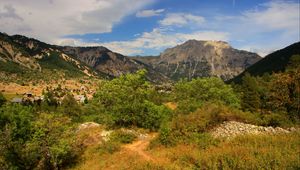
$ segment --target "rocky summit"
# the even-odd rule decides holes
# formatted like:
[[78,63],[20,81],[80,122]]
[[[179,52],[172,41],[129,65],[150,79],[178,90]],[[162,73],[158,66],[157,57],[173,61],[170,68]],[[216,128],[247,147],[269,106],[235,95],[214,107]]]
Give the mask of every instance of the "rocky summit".
[[257,62],[261,57],[255,53],[235,49],[230,46],[227,42],[221,41],[204,41],[190,40],[175,47],[167,49],[158,57],[137,57],[137,59],[146,63],[152,66],[156,70],[166,75],[172,79],[177,80],[182,78],[186,78],[190,79],[198,77],[203,77],[216,76],[222,78],[223,80],[227,80],[239,74],[251,65]]

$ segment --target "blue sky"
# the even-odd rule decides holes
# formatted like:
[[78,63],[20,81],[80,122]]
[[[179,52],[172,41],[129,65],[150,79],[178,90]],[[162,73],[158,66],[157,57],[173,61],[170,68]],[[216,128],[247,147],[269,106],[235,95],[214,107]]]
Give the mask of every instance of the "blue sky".
[[42,40],[51,44],[81,46],[104,46],[114,51],[127,55],[157,55],[167,48],[175,46],[184,42],[190,39],[205,40],[221,40],[229,42],[235,48],[256,52],[263,56],[273,51],[284,47],[292,43],[299,41],[299,15],[299,0],[275,0],[271,1],[263,0],[170,0],[52,0],[29,0],[25,1],[15,0],[1,0],[0,5],[0,31],[10,34],[21,34]]

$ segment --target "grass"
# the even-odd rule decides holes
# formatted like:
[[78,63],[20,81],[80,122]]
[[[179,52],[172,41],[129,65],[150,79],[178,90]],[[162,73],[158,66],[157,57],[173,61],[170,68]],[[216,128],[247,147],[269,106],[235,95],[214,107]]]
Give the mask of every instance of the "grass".
[[270,136],[265,135],[257,136],[241,136],[229,141],[221,141],[217,146],[212,145],[206,149],[202,149],[192,144],[186,145],[179,145],[175,147],[167,148],[161,146],[153,149],[153,154],[158,156],[158,159],[167,159],[169,161],[165,163],[164,168],[169,169],[300,169],[300,133],[293,133],[293,134]]
[[18,95],[14,93],[3,93],[4,98],[5,97],[7,101],[11,101],[13,98],[18,97],[22,97],[22,95]]
[[142,159],[139,155],[127,151],[122,148],[116,152],[103,154],[99,153],[97,148],[89,148],[83,156],[84,157],[83,161],[71,168],[76,170],[83,169],[88,169],[92,170],[101,169],[138,169],[143,170],[154,169],[166,169],[175,170],[184,169],[188,170],[193,169],[226,169],[247,169],[251,170],[262,169],[300,169],[300,132],[283,135],[279,135],[269,136],[265,135],[253,136],[240,136],[230,140],[222,141],[216,145],[212,145],[207,148],[198,147],[194,144],[181,144],[174,147],[165,147],[161,145],[147,151],[155,158],[155,162]]

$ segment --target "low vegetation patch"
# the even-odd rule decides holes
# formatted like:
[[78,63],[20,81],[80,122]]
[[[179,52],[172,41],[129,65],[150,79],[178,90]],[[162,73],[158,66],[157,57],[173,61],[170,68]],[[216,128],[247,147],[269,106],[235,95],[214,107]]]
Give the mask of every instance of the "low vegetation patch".
[[114,131],[110,136],[109,139],[113,141],[125,144],[130,143],[132,143],[137,137],[137,135],[129,130],[118,130]]

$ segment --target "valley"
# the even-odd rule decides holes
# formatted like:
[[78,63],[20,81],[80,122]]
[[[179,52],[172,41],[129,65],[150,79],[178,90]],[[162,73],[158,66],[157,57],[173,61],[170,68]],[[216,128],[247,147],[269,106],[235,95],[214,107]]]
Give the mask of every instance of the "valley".
[[156,56],[137,56],[117,53],[103,46],[85,46],[53,45],[21,35],[0,34],[0,170],[21,169],[54,170],[63,169],[72,170],[125,169],[140,170],[165,169],[275,169],[300,169],[300,41],[261,57],[255,53],[233,48],[228,42],[222,41],[189,39],[175,46],[166,49]]

